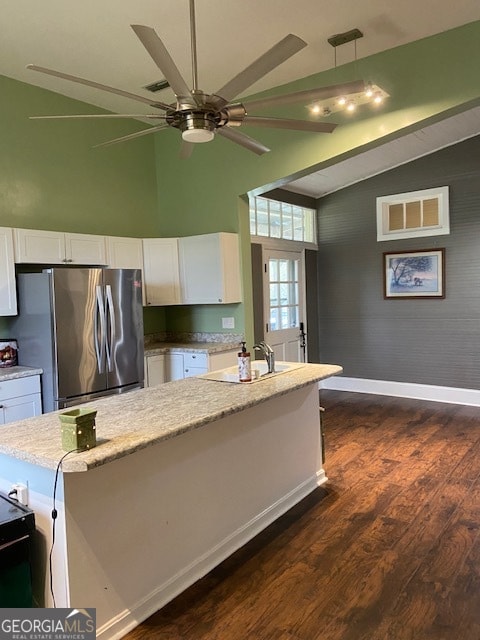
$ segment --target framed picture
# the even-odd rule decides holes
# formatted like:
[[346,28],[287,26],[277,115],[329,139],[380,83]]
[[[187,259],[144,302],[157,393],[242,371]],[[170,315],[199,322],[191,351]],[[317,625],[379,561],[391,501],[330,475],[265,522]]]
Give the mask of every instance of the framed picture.
[[444,274],[445,258],[445,248],[433,250],[407,251],[396,253],[384,252],[384,298],[445,298],[445,278]]

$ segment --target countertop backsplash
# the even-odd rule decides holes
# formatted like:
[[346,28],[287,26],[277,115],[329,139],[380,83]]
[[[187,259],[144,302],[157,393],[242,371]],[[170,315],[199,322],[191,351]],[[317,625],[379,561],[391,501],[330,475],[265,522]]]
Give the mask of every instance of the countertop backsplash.
[[145,347],[162,342],[183,344],[194,343],[231,343],[235,346],[239,344],[244,338],[243,334],[227,333],[196,332],[192,333],[184,332],[161,332],[157,333],[144,335],[144,343]]

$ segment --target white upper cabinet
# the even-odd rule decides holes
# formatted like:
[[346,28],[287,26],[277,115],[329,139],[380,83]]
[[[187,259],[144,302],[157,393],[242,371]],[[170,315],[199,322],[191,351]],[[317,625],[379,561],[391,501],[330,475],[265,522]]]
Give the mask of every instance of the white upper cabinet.
[[177,305],[181,303],[178,258],[178,244],[176,238],[149,238],[143,240],[144,277],[146,301],[147,306]]
[[17,304],[15,280],[15,265],[14,260],[13,237],[12,229],[0,227],[0,316],[9,316],[17,314]]
[[96,235],[25,229],[14,229],[15,262],[20,263],[53,264],[106,265],[106,254],[105,237]]
[[142,304],[146,307],[145,281],[144,283],[143,246],[142,239],[129,237],[120,237],[106,236],[107,265],[111,268],[128,269],[140,269],[142,272]]
[[68,263],[91,265],[107,265],[105,237],[103,236],[87,234],[65,233],[65,257]]
[[179,249],[182,304],[222,304],[242,302],[240,264],[238,234],[221,232],[209,234],[179,238]]
[[129,237],[120,237],[106,236],[107,263],[110,268],[143,269],[143,248],[142,239]]

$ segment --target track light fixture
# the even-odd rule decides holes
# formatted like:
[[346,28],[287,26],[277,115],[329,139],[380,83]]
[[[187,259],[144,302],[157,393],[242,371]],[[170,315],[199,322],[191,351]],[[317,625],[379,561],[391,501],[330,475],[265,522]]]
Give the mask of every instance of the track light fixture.
[[[359,106],[369,103],[379,107],[389,95],[379,87],[370,81],[367,81],[362,92],[339,96],[335,99],[316,101],[308,106],[311,114],[316,115],[327,116],[331,113],[337,112],[341,110],[345,110],[349,113],[355,112]],[[328,38],[328,42],[334,49],[334,64],[336,69],[337,63],[337,56],[336,47],[350,42],[354,42],[354,60],[356,68],[357,58],[356,41],[363,36],[363,32],[356,28],[349,31],[332,36]]]
[[356,106],[354,101],[352,100],[348,100],[346,104],[346,110],[351,113],[355,111],[356,110]]
[[368,98],[372,98],[374,94],[374,89],[372,84],[370,81],[366,83],[365,89],[365,96]]

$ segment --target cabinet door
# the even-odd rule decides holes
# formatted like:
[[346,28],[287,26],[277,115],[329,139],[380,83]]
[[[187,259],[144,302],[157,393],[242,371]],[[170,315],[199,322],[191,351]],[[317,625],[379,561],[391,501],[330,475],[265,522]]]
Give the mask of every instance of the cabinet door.
[[141,238],[119,237],[106,236],[107,265],[111,268],[129,268],[140,269],[142,272],[142,304],[146,307],[145,285],[143,271],[144,267],[143,262],[143,244]]
[[145,358],[146,386],[150,387],[165,383],[165,355],[152,355]]
[[106,236],[107,263],[110,268],[130,268],[143,270],[143,248],[141,238],[120,237]]
[[182,379],[184,378],[184,358],[183,354],[167,354],[165,361],[165,381],[167,382]]
[[0,423],[6,424],[12,422],[25,419],[36,416],[41,415],[41,405],[40,394],[29,394],[31,395],[22,396],[0,402]]
[[144,274],[146,301],[147,305],[158,306],[180,304],[180,288],[178,258],[178,243],[176,238],[152,238],[143,240]]
[[14,246],[15,262],[20,263],[55,264],[63,264],[66,262],[65,251],[65,234],[60,232],[24,229],[14,229]]
[[65,256],[68,263],[83,265],[107,265],[106,254],[106,250],[105,237],[89,234],[65,233]]
[[237,234],[227,233],[217,233],[179,238],[179,248],[182,300],[183,304],[221,304],[237,302],[241,302],[241,286],[238,239]]
[[15,280],[15,271],[13,241],[13,233],[11,228],[4,228],[0,227],[0,316],[8,316],[17,314],[17,304]]

